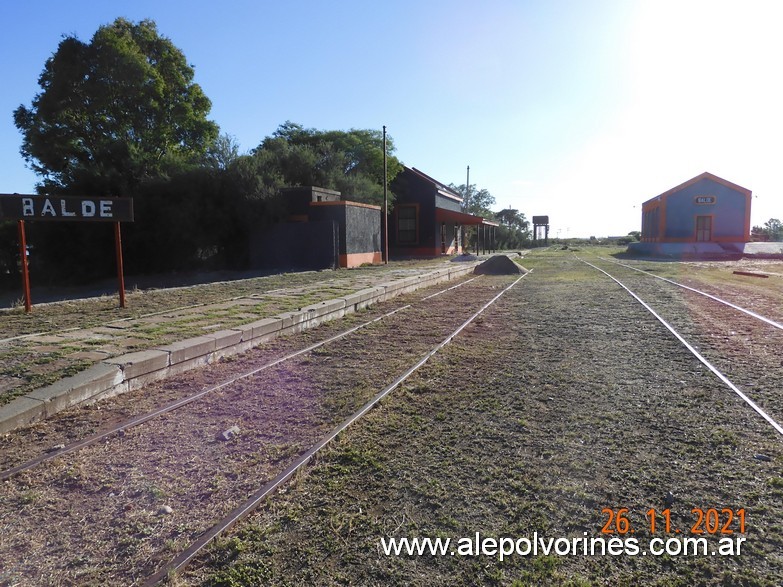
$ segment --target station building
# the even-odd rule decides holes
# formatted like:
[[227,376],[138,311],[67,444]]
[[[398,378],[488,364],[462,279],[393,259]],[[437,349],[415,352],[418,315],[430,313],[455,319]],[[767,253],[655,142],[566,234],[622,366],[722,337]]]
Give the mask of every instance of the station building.
[[741,252],[744,244],[750,241],[751,191],[707,172],[705,172],[665,192],[642,203],[642,219],[641,242],[632,244],[631,251],[645,253],[687,253],[706,254],[726,252]]
[[288,213],[287,221],[275,225],[251,236],[250,265],[254,268],[331,269],[356,267],[365,264],[376,264],[382,262],[381,221],[381,207],[342,199],[340,192],[313,186],[282,188],[281,196]]
[[750,238],[751,191],[709,173],[705,172],[643,203],[641,241],[646,242],[748,242]]
[[[382,263],[383,238],[382,207],[343,199],[340,192],[315,186],[302,186],[281,189],[280,200],[287,213],[286,221],[256,231],[250,238],[249,263],[252,268],[271,269],[324,269]],[[469,236],[478,251],[495,251],[497,223],[461,211],[462,199],[459,193],[414,168],[405,167],[390,186],[397,200],[388,219],[390,257],[401,258],[451,255],[467,252]]]
[[392,183],[391,188],[396,197],[394,209],[389,218],[389,245],[392,257],[420,257],[459,254],[467,251],[467,230],[474,230],[476,246],[485,249],[494,250],[496,223],[461,211],[463,200],[459,193],[417,169],[405,166]]

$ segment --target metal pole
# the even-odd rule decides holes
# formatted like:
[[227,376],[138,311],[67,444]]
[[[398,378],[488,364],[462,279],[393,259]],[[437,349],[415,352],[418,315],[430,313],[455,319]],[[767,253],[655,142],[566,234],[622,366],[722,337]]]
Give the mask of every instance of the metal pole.
[[117,267],[118,283],[120,308],[126,308],[124,278],[121,236],[120,223],[117,222],[114,225],[116,260]]
[[18,220],[18,230],[20,257],[23,285],[23,292],[25,308],[25,313],[30,313],[32,308],[29,275],[29,271],[27,257],[27,250],[25,230],[25,225],[23,220]]
[[470,190],[470,184],[469,180],[470,172],[469,174],[470,168],[468,164],[467,169],[467,173],[465,197],[465,203],[464,201],[463,211],[468,211],[467,208],[469,204]]
[[384,228],[384,263],[388,264],[389,259],[388,236],[388,207],[387,184],[387,166],[386,127],[384,124],[383,129],[383,158],[384,180],[384,206],[383,210]]

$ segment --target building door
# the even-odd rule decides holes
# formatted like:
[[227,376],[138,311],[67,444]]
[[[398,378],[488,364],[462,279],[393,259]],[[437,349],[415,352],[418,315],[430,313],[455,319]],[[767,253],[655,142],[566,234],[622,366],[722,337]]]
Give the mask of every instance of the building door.
[[696,242],[711,242],[712,224],[712,216],[696,216]]
[[446,226],[444,221],[442,224],[441,222],[441,254],[446,254],[447,251],[446,246]]

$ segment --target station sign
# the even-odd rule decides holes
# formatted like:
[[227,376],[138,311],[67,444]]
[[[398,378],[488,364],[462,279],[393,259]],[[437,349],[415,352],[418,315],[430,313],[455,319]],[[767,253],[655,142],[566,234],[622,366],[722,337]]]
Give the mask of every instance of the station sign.
[[123,198],[103,197],[0,194],[0,220],[51,221],[115,222],[130,222],[134,220],[132,198]]
[[17,220],[19,237],[19,255],[21,266],[25,311],[30,312],[32,308],[28,262],[29,252],[26,244],[25,221],[60,221],[109,222],[114,224],[115,243],[120,303],[120,307],[125,308],[125,296],[120,223],[134,221],[132,198],[4,194],[0,194],[0,220]]
[[695,203],[700,205],[711,204],[715,204],[716,200],[716,196],[704,195],[699,196],[695,196]]

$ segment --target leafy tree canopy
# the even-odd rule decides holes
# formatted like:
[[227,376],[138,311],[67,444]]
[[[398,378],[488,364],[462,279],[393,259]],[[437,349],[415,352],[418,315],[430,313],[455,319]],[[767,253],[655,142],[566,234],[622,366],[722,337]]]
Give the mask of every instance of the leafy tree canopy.
[[531,237],[530,224],[524,213],[520,213],[517,209],[507,208],[494,213],[494,217],[500,224],[496,234],[498,248],[503,249],[510,249],[523,247],[528,245]]
[[[312,185],[340,191],[346,198],[375,204],[382,202],[384,174],[383,167],[383,138],[381,130],[361,129],[323,131],[305,128],[298,124],[287,121],[253,150],[253,155],[261,161],[267,177],[277,175],[283,186],[299,186]],[[387,135],[387,182],[391,182],[402,169],[401,161],[391,155],[394,151],[393,140]]]
[[212,145],[208,148],[205,159],[207,167],[220,170],[226,170],[241,157],[239,151],[240,147],[239,144],[234,136],[223,133],[219,135]]
[[30,166],[43,180],[39,187],[44,191],[80,189],[87,183],[93,191],[125,191],[147,178],[154,178],[192,162],[200,162],[217,137],[218,126],[206,117],[212,105],[199,86],[193,82],[194,72],[181,51],[168,39],[159,35],[155,23],[148,19],[136,24],[120,17],[111,24],[100,27],[87,44],[72,36],[64,37],[53,56],[47,60],[39,81],[41,92],[34,97],[31,107],[22,105],[14,111],[14,122],[23,135],[21,152]]
[[775,218],[771,218],[766,222],[764,224],[764,229],[766,233],[772,241],[779,241],[783,240],[783,224],[780,220]]
[[525,232],[529,230],[530,223],[526,218],[524,213],[520,213],[517,209],[507,208],[495,213],[494,216],[502,225]]
[[768,241],[783,241],[783,222],[776,218],[772,218],[765,222],[763,226],[753,226],[751,232],[754,239]]
[[465,183],[458,186],[450,184],[450,188],[456,191],[463,198],[462,209],[463,212],[491,219],[494,215],[490,208],[495,204],[495,199],[488,190],[484,189],[478,190],[475,184],[471,184],[468,189]]

